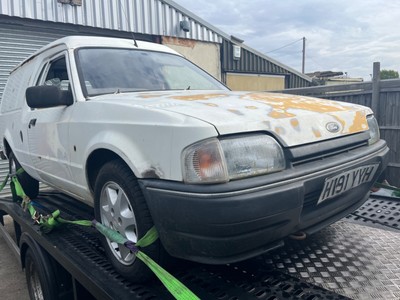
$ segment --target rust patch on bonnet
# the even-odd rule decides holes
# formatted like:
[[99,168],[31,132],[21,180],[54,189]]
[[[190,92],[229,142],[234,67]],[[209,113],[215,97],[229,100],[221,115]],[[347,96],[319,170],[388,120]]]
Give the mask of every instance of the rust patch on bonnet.
[[248,99],[259,101],[271,106],[273,109],[269,114],[270,117],[275,118],[279,118],[294,117],[295,115],[287,111],[290,109],[293,109],[309,111],[321,113],[329,113],[341,111],[348,111],[352,109],[328,100],[324,100],[316,98],[311,98],[297,97],[282,95],[275,95],[259,93],[250,93],[242,96],[241,98],[245,100]]
[[274,131],[279,135],[284,135],[286,132],[284,128],[279,126],[277,128],[276,126]]
[[312,129],[315,136],[315,137],[319,138],[323,137],[322,136],[321,132],[317,129],[314,128]]
[[353,133],[363,131],[368,129],[365,112],[361,111],[357,111],[354,117],[353,123],[350,127],[348,132]]
[[299,123],[298,119],[294,118],[290,120],[290,124],[291,124],[293,128],[298,129],[299,127]]
[[158,94],[142,94],[138,96],[138,97],[146,99],[153,98],[160,98],[161,96],[165,96],[165,94],[162,95]]
[[219,107],[217,104],[213,103],[202,103],[205,105],[212,107]]
[[286,118],[293,117],[296,115],[286,112],[287,111],[273,110],[268,114],[271,118],[278,119]]
[[228,97],[228,95],[227,94],[217,93],[215,94],[200,94],[192,95],[178,96],[174,96],[170,97],[170,98],[178,100],[191,101],[203,100],[207,100],[217,98]]

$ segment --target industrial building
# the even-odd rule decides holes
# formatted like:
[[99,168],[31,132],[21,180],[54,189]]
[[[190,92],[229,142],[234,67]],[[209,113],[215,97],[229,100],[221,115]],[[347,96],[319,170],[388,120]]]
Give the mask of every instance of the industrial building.
[[223,32],[173,1],[167,0],[1,0],[0,8],[0,98],[10,71],[19,63],[45,44],[64,36],[71,35],[93,35],[132,38],[132,34],[138,39],[164,44],[173,48],[226,84],[233,90],[274,90],[309,86],[312,81],[309,77],[286,66],[245,45],[242,40]]

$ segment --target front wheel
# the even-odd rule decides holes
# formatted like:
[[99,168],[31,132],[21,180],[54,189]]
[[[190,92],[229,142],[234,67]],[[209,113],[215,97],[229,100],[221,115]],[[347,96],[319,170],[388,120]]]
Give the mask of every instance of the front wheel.
[[[105,164],[101,169],[95,183],[95,218],[104,225],[117,231],[131,241],[136,242],[145,235],[148,230],[152,228],[153,222],[143,195],[134,175],[127,165],[120,160],[114,160]],[[113,242],[103,236],[102,239],[107,256],[118,273],[131,281],[140,282],[149,279],[152,273],[148,267],[142,262],[127,248],[124,245]],[[159,263],[163,254],[163,249],[159,240],[142,250],[154,260]]]
[[[37,197],[39,193],[39,182],[35,179],[31,177],[28,173],[24,172],[22,173],[17,175],[18,180],[20,183],[25,193],[29,198],[33,199]],[[15,174],[21,167],[20,163],[17,160],[13,152],[10,152],[9,156],[9,170],[10,174]]]

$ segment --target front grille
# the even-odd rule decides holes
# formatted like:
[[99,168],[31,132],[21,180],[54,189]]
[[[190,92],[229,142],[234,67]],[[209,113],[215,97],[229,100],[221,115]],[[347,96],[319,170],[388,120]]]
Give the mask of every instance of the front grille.
[[339,148],[333,149],[330,151],[325,152],[294,159],[292,161],[292,166],[297,166],[308,163],[320,160],[334,156],[340,154],[348,152],[352,150],[357,149],[363,147],[367,145],[367,143],[358,143],[360,144],[348,146],[344,148]]
[[336,155],[345,153],[368,145],[369,133],[367,132],[357,134],[343,137],[320,142],[305,145],[294,147],[287,149],[287,154],[291,163],[293,167],[312,162],[322,160],[326,158],[332,157]]

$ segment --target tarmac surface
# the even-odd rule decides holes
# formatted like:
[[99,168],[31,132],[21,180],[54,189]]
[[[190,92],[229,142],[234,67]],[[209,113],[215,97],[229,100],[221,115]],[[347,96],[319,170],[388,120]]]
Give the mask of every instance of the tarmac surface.
[[[0,298],[6,300],[26,300],[30,299],[29,297],[24,270],[22,268],[17,258],[14,256],[3,237],[2,237],[0,233]],[[10,231],[14,230],[13,229],[12,219],[8,216],[4,217],[6,228]]]

